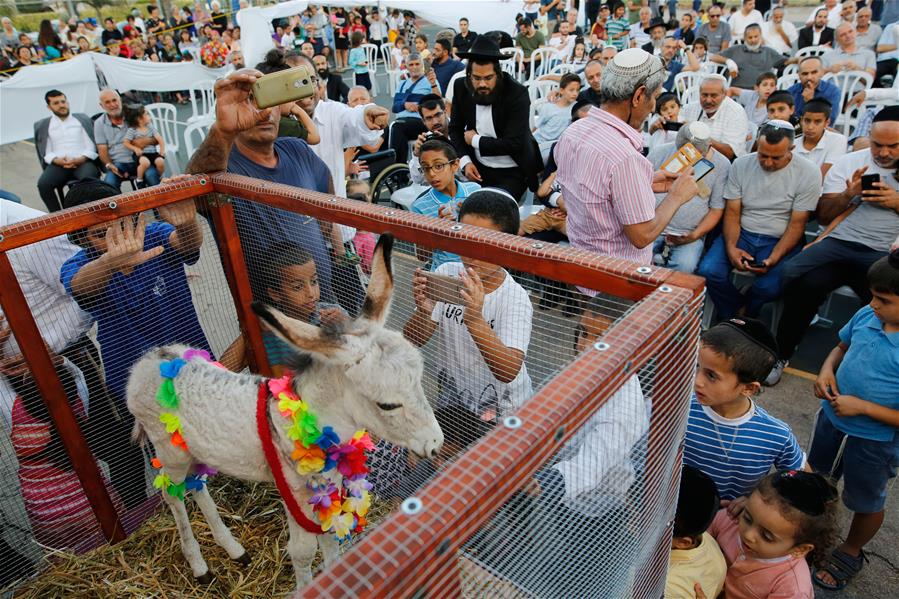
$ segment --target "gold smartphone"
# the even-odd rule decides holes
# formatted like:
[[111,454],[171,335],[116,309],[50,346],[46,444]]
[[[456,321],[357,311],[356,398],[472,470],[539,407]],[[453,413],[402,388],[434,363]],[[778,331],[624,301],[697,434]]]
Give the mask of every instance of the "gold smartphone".
[[428,283],[426,293],[428,298],[436,302],[442,302],[457,305],[464,305],[465,303],[461,296],[461,291],[465,286],[460,278],[439,274],[432,272],[422,272],[421,274],[428,279]]
[[265,108],[288,103],[312,96],[315,91],[311,72],[307,66],[302,65],[285,70],[268,74],[261,77],[253,84],[252,89],[254,100],[258,108]]

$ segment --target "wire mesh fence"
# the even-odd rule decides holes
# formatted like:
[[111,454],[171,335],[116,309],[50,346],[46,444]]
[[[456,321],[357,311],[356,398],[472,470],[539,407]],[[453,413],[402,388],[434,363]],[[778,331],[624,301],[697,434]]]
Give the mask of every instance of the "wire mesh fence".
[[[4,539],[12,550],[1,558],[3,570],[24,578],[40,569],[51,550],[87,551],[107,540],[139,533],[140,524],[160,505],[150,449],[143,451],[128,440],[134,420],[124,405],[129,367],[152,347],[179,342],[206,351],[230,370],[309,376],[309,359],[256,320],[249,307],[251,298],[339,336],[363,310],[378,235],[394,234],[392,308],[386,325],[417,347],[423,360],[422,388],[445,436],[440,455],[422,458],[398,444],[378,439],[369,461],[373,501],[391,515],[342,545],[342,558],[318,577],[306,596],[411,595],[425,589],[429,596],[658,597],[663,584],[687,399],[694,363],[701,297],[694,279],[503,234],[518,208],[487,202],[459,218],[437,219],[229,175],[217,175],[130,194],[3,230],[0,248],[0,298],[9,316],[18,303],[2,258],[7,256],[45,344],[24,342],[29,314],[6,319],[14,335],[3,343],[3,373],[11,390],[3,394],[4,430],[2,452]],[[374,397],[386,382],[373,379],[358,395],[368,401],[391,404],[390,397]],[[27,283],[39,265],[46,272],[42,286]],[[369,426],[360,408],[358,426]]]

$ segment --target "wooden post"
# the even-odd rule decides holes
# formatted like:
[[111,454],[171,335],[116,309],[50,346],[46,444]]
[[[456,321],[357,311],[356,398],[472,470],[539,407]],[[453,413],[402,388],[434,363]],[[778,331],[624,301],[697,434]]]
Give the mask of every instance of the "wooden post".
[[31,371],[32,376],[51,417],[77,476],[83,488],[104,535],[109,542],[114,543],[124,540],[126,536],[95,459],[90,450],[69,403],[66,393],[53,365],[51,357],[44,343],[6,252],[2,251],[0,255],[0,302],[11,330]]
[[266,354],[259,322],[250,305],[253,300],[247,269],[236,224],[233,207],[230,203],[221,200],[219,195],[209,209],[215,231],[222,263],[236,309],[241,331],[246,337],[247,361],[252,372],[268,376],[273,374]]

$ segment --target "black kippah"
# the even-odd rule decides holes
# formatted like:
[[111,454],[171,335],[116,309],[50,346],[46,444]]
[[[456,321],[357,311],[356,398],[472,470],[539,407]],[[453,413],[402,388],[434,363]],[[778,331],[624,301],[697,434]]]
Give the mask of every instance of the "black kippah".
[[105,182],[97,179],[89,178],[71,184],[63,200],[63,207],[66,209],[103,199],[115,196],[120,195],[120,190]]
[[825,477],[819,474],[793,470],[786,470],[775,473],[772,485],[782,498],[793,507],[806,514],[816,516],[823,514],[828,504],[836,498],[836,489]]
[[697,536],[703,533],[711,523],[719,509],[720,499],[715,482],[707,475],[693,466],[684,465],[682,471],[673,532],[675,537]]
[[768,328],[762,321],[756,319],[742,318],[732,318],[726,321],[721,322],[720,325],[730,327],[742,334],[747,339],[773,355],[776,361],[779,357],[779,350],[777,342],[773,335]]
[[874,117],[872,123],[875,123],[885,121],[899,121],[899,105],[892,105],[882,108]]

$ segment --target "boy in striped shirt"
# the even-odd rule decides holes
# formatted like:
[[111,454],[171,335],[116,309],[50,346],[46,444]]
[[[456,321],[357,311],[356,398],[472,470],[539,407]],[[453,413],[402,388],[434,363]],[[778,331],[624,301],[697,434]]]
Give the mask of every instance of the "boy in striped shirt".
[[695,379],[688,420],[683,463],[698,468],[714,480],[722,499],[731,500],[749,494],[759,480],[767,474],[772,466],[779,470],[798,470],[805,466],[805,456],[789,426],[771,415],[753,401],[778,354],[775,339],[762,322],[747,318],[733,318],[714,326],[702,335],[698,359],[699,365]]

